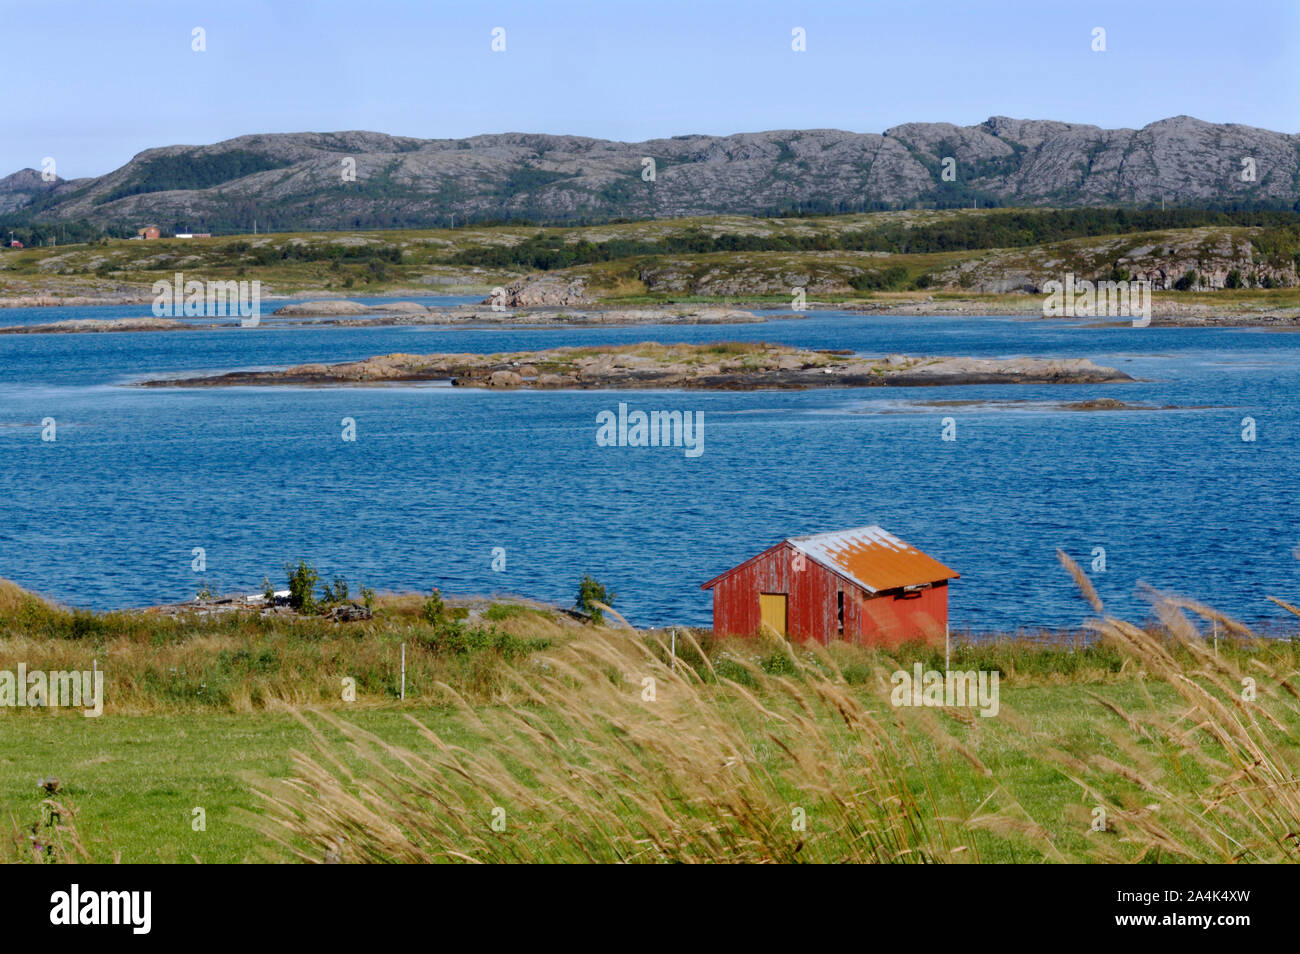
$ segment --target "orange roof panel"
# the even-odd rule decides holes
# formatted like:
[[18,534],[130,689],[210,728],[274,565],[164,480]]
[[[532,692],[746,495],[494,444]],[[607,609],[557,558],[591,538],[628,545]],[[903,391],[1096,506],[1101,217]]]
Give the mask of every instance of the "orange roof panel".
[[873,525],[848,530],[791,538],[787,542],[806,553],[808,557],[842,575],[873,593],[897,588],[927,584],[959,578],[960,574],[877,526]]

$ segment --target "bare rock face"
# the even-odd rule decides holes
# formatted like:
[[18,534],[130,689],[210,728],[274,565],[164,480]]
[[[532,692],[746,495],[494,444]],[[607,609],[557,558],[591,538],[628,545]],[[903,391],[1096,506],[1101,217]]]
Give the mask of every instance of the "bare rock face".
[[1026,358],[992,359],[966,357],[945,357],[918,362],[905,371],[910,377],[920,379],[928,378],[943,379],[978,380],[983,377],[1013,380],[1017,379],[1047,382],[1056,381],[1071,381],[1082,382],[1111,380],[1126,377],[1113,369],[1099,366],[1087,358],[1066,358],[1060,359]]
[[322,300],[286,305],[276,310],[273,314],[277,316],[295,317],[361,316],[374,313],[377,309],[360,303],[346,300]]
[[550,275],[537,275],[516,280],[504,288],[504,296],[496,295],[487,297],[481,304],[499,304],[508,307],[540,307],[577,306],[589,303],[584,293],[585,279],[571,279]]
[[[1258,255],[1248,236],[1234,234],[1234,229],[1203,227],[1162,235],[1152,244],[1135,245],[1123,237],[1100,244],[1084,239],[1031,249],[989,250],[975,258],[937,271],[932,277],[935,286],[958,287],[984,293],[1040,292],[1048,281],[1064,282],[1068,273],[1075,273],[1075,280],[1106,280],[1112,268],[1133,280],[1148,281],[1154,291],[1172,290],[1180,280],[1188,280],[1192,289],[1222,289],[1234,281],[1246,287],[1293,287],[1300,283],[1300,272],[1296,261]],[[1060,259],[1059,252],[1072,249],[1080,257],[1091,259],[1093,264],[1074,268]]]
[[385,315],[422,316],[430,313],[430,309],[420,303],[405,301],[384,302],[377,304],[369,305],[349,300],[325,299],[286,305],[276,310],[273,315],[281,317],[355,317],[380,314]]
[[548,373],[539,375],[534,385],[539,388],[561,388],[572,387],[575,383],[575,379],[569,376]]
[[186,329],[187,325],[183,322],[172,319],[147,316],[138,318],[108,319],[72,319],[45,324],[0,327],[0,334],[63,333],[151,331],[166,331]]
[[488,379],[488,386],[492,388],[515,388],[520,387],[523,383],[523,377],[518,373],[513,371],[499,370],[493,372]]
[[381,311],[385,313],[398,314],[423,315],[427,313],[429,309],[425,306],[416,302],[400,301],[395,302],[385,302],[377,306],[373,306],[374,310]]
[[55,190],[64,180],[46,183],[35,169],[25,169],[0,179],[0,214],[5,214],[46,197]]

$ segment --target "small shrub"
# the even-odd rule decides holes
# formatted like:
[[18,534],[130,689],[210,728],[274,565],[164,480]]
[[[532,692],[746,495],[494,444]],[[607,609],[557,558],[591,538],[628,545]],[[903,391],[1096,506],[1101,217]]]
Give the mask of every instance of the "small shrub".
[[315,590],[320,578],[316,571],[311,565],[300,559],[296,568],[287,563],[285,568],[288,578],[290,607],[301,613],[311,613],[317,609],[318,603]]
[[788,651],[777,648],[761,659],[760,667],[767,675],[793,675],[798,671],[799,667]]
[[593,623],[600,625],[604,622],[603,612],[595,603],[601,603],[611,607],[615,596],[612,592],[607,592],[605,587],[593,578],[590,574],[585,574],[579,584],[576,605],[578,610],[590,616]]
[[349,588],[346,580],[342,575],[337,575],[334,579],[333,586],[326,584],[323,593],[323,603],[330,604],[347,602],[349,598]]
[[906,268],[900,264],[854,277],[849,284],[857,291],[894,290],[902,287],[907,281],[908,273]]
[[438,589],[434,588],[423,604],[421,615],[424,620],[436,626],[448,622],[450,618],[447,608]]

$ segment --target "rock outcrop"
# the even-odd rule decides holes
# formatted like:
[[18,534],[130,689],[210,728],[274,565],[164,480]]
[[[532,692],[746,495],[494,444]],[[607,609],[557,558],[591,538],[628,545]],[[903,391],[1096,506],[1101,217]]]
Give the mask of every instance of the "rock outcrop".
[[[383,309],[348,300],[332,300],[326,299],[286,305],[273,312],[274,316],[287,317],[314,317],[359,316],[379,313]],[[423,312],[423,306],[419,306]]]
[[585,279],[566,279],[551,275],[542,274],[530,276],[512,282],[483,301],[482,304],[515,308],[522,307],[555,307],[576,306],[589,303],[585,295]]
[[43,324],[8,326],[0,327],[0,334],[69,333],[167,331],[185,330],[190,327],[187,323],[172,319],[152,317],[117,319],[73,319]]
[[500,389],[521,388],[762,390],[840,387],[917,386],[1011,383],[1091,383],[1132,380],[1125,373],[1082,359],[1015,358],[1009,359],[915,357],[902,355],[871,358],[831,351],[812,351],[761,343],[719,343],[702,345],[645,343],[597,348],[557,348],[544,351],[500,354],[392,354],[333,365],[309,364],[278,371],[238,372],[210,377],[148,381],[143,386],[183,387],[289,385],[331,386],[444,380],[456,386]]

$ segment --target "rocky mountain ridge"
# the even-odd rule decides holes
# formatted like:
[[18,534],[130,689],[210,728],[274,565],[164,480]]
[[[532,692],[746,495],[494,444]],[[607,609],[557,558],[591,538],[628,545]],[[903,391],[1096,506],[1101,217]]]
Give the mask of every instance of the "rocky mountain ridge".
[[1294,207],[1300,204],[1300,136],[1179,116],[1133,130],[995,116],[976,126],[912,122],[877,134],[828,130],[786,130],[719,136],[689,135],[630,144],[575,136],[511,133],[428,140],[366,132],[257,134],[203,146],[176,145],[146,150],[106,176],[46,183],[30,168],[0,179],[0,217],[52,222],[81,220],[132,229],[145,225],[215,232],[250,231],[255,218],[263,229],[428,227],[476,221],[522,219],[556,222],[792,211],[835,212],[908,207],[978,205],[1067,206],[1133,204]]

